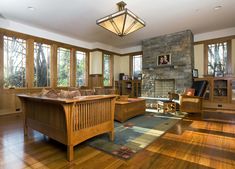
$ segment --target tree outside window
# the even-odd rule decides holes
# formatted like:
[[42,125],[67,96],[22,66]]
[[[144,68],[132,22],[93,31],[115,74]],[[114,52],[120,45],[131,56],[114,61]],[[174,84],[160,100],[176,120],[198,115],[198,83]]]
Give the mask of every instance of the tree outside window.
[[206,70],[207,70],[206,74],[209,75],[218,76],[223,76],[223,75],[228,73],[228,69],[229,59],[230,61],[228,54],[229,43],[226,41],[224,42],[212,43],[207,45],[207,66]]
[[12,87],[16,88],[25,87],[26,77],[26,40],[21,39],[13,37],[4,36],[4,88],[10,88]]
[[111,55],[105,54],[103,56],[103,77],[104,81],[103,82],[104,86],[112,86],[112,62]]
[[138,75],[142,73],[142,55],[134,55],[133,58],[133,75],[134,77],[138,77]]
[[49,45],[35,42],[34,45],[34,87],[46,87],[50,86],[50,64],[51,46]]
[[87,84],[87,57],[85,52],[77,51],[76,52],[76,86],[86,86]]
[[58,77],[57,82],[57,86],[62,87],[64,87],[69,86],[70,82],[70,49],[63,48],[59,47],[61,48],[58,48],[57,53],[57,71]]

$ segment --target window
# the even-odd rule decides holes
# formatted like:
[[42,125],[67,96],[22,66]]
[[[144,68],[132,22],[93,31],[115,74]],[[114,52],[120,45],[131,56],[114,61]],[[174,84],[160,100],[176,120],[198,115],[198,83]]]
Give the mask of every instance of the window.
[[4,88],[8,88],[15,87],[19,88],[21,87],[25,87],[26,75],[26,40],[21,39],[13,37],[4,36]]
[[49,87],[50,85],[50,64],[51,46],[49,45],[35,42],[34,45],[34,87]]
[[57,53],[57,71],[58,77],[57,82],[57,86],[64,87],[69,86],[70,82],[70,51],[69,49],[61,48],[62,47],[58,48]]
[[85,52],[77,51],[76,52],[76,86],[86,86],[87,84],[88,75],[87,66],[87,57]]
[[105,54],[103,54],[103,77],[104,81],[103,82],[104,86],[112,86],[112,60],[111,55]]
[[230,56],[229,52],[230,44],[228,41],[224,41],[224,42],[211,43],[207,45],[207,53],[206,57],[208,57],[204,60],[206,60],[205,74],[210,75],[218,76],[222,76],[227,73],[229,73],[229,69],[230,59],[229,55]]
[[134,55],[133,58],[133,72],[132,73],[134,77],[138,77],[138,75],[142,73],[142,55]]

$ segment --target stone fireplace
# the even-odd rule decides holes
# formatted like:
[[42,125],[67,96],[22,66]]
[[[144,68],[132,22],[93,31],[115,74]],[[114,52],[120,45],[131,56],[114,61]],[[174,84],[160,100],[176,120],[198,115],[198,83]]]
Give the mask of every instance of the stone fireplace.
[[[171,91],[178,92],[182,92],[186,88],[190,87],[192,84],[192,69],[194,68],[193,37],[193,33],[189,30],[184,31],[153,38],[143,41],[143,61],[142,59],[143,64],[142,68],[143,70],[142,89],[142,93],[141,91],[143,97],[165,97],[167,93]],[[157,64],[158,56],[165,55],[170,53],[171,59],[171,64],[161,65]]]

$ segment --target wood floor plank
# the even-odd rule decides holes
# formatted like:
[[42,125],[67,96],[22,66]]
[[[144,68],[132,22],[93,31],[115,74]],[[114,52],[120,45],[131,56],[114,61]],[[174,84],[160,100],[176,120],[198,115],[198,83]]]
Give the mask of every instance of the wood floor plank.
[[66,146],[46,137],[40,133],[30,129],[28,137],[24,137],[23,130],[22,120],[20,116],[16,117],[0,117],[0,168],[45,168],[49,169],[54,168],[69,169],[73,168],[84,169],[154,169],[173,169],[177,168],[184,169],[192,168],[199,169],[209,169],[213,168],[224,169],[233,169],[235,165],[235,124],[202,121],[188,118],[183,120],[177,124],[160,138],[156,140],[146,148],[135,155],[129,160],[123,160],[111,155],[88,146],[84,142],[76,146],[74,155],[75,159],[71,162],[66,161]]

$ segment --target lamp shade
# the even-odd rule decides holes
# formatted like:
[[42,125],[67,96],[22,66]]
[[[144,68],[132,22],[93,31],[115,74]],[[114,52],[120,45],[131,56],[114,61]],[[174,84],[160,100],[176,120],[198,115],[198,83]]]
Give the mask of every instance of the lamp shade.
[[121,9],[121,10],[115,13],[105,17],[98,20],[97,19],[97,24],[102,27],[118,35],[119,36],[124,36],[128,34],[144,27],[145,26],[145,22],[139,18],[133,13],[129,10],[128,9],[118,8]]

